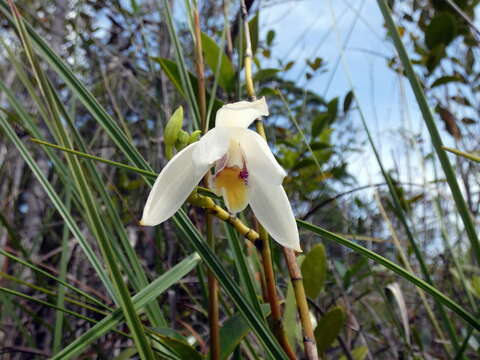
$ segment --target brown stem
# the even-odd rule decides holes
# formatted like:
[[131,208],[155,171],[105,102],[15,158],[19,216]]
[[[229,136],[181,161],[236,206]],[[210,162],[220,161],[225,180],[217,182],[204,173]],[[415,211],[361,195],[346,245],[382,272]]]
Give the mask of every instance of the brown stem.
[[[248,13],[244,0],[240,0],[241,2],[241,8],[244,26],[245,43],[245,55],[244,64],[245,74],[245,78],[247,93],[251,100],[255,100],[256,96],[254,87],[253,83],[252,68],[253,53],[251,44],[250,31],[247,19]],[[263,133],[264,138],[265,134]]]
[[193,16],[194,22],[195,46],[195,59],[196,69],[198,80],[199,105],[200,109],[201,123],[204,134],[208,129],[208,125],[206,117],[206,100],[205,83],[204,64],[202,50],[200,23],[198,9],[195,7]]
[[[208,294],[209,292],[208,305],[209,322],[210,332],[210,348],[211,360],[216,360],[220,359],[220,346],[219,323],[219,313],[218,282],[213,273],[209,269],[208,274]],[[207,232],[207,237],[213,252],[215,247],[213,233],[213,218],[211,214],[207,214],[206,218]]]
[[[260,238],[255,244],[261,253],[262,259],[263,269],[265,277],[267,294],[272,314],[272,325],[273,331],[280,344],[290,359],[296,359],[296,355],[288,342],[283,326],[281,310],[276,291],[275,277],[273,272],[273,268],[268,234],[262,226],[258,223]],[[241,7],[243,18],[245,37],[246,41],[245,60],[245,77],[247,92],[251,100],[255,100],[256,96],[253,83],[252,70],[252,61],[253,55],[252,51],[249,27],[247,19],[248,12],[244,0],[241,0]],[[261,121],[256,120],[257,132],[266,140],[265,132]]]
[[[208,308],[210,336],[210,356],[211,360],[220,360],[220,342],[219,319],[219,289],[218,282],[213,273],[209,269],[208,274]],[[207,110],[206,103],[205,78],[204,69],[204,64],[202,48],[200,22],[199,13],[196,5],[193,10],[194,29],[195,41],[195,61],[198,80],[198,86],[200,114],[200,121],[204,135],[208,131],[209,125],[205,115]],[[213,219],[212,214],[208,213],[205,215],[206,221],[206,225],[207,241],[214,252],[215,240],[213,230]],[[207,188],[209,183],[208,179],[209,173],[204,178]]]
[[291,249],[287,248],[283,248],[284,255],[286,260],[292,283],[295,295],[298,310],[302,326],[304,347],[307,360],[318,360],[318,356],[313,328],[311,323],[309,309],[303,283],[303,278],[299,267],[296,260],[295,252]]
[[[318,356],[316,348],[316,344],[313,332],[313,328],[310,320],[309,311],[300,270],[296,261],[295,254],[293,249],[283,248],[292,283],[294,290],[304,336],[304,347],[307,360],[318,360]],[[248,11],[244,0],[240,0],[243,18],[246,43],[245,60],[245,79],[247,92],[251,100],[255,100],[256,96],[253,82],[252,69],[252,65],[253,55],[251,45],[250,32],[247,20]],[[274,330],[280,342],[289,356],[293,352],[288,342],[283,343],[283,338],[286,337],[283,327],[277,326]],[[266,140],[265,130],[261,120],[256,120],[255,124],[258,133]],[[269,280],[268,267],[264,263],[265,273],[267,280],[267,286],[269,286],[268,280],[274,283],[274,278]],[[279,303],[275,292],[270,292],[273,302]],[[268,235],[266,241],[260,242],[265,249],[268,245]],[[265,262],[270,264],[271,271],[271,258],[270,251],[268,251],[268,260]],[[260,240],[263,238],[262,234],[265,230],[260,227]],[[272,316],[274,316],[274,307],[272,306]],[[264,256],[262,251],[262,258]],[[273,270],[271,275],[273,276]]]
[[263,227],[259,226],[259,231],[260,239],[262,240],[261,244],[262,248],[260,249],[265,276],[267,295],[267,299],[270,305],[273,331],[290,360],[296,359],[296,355],[288,342],[283,326],[281,310],[276,291],[275,278],[271,258],[270,241],[269,243],[268,234]]
[[232,60],[233,56],[233,45],[232,36],[229,24],[228,15],[228,0],[224,0],[223,3],[223,7],[225,23],[226,39],[226,52],[229,59]]

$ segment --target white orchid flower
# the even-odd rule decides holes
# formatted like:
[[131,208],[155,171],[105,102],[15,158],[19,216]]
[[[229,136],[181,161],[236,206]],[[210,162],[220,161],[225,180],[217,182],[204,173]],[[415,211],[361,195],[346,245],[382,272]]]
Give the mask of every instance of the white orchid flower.
[[301,251],[298,231],[291,206],[282,185],[286,173],[276,160],[264,139],[248,127],[257,117],[269,115],[265,98],[253,102],[243,101],[225,105],[217,111],[215,127],[209,131],[198,141],[189,145],[175,155],[160,173],[149,195],[143,213],[141,225],[153,226],[162,223],[173,215],[181,206],[208,171],[214,166],[215,170],[212,187],[217,194],[222,196],[229,211],[234,214],[245,209],[248,203],[258,220],[276,241],[285,247]]

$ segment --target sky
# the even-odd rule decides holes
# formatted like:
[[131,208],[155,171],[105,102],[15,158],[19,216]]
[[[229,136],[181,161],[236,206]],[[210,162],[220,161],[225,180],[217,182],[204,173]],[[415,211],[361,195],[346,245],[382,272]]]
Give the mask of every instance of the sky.
[[[406,78],[401,78],[387,66],[387,57],[391,58],[394,53],[393,45],[385,37],[386,31],[383,25],[383,19],[375,0],[301,0],[287,2],[264,8],[260,15],[261,27],[265,32],[272,28],[276,33],[273,55],[286,61],[295,60],[299,64],[291,70],[288,76],[292,79],[306,78],[299,73],[304,66],[306,59],[323,58],[329,71],[317,77],[306,85],[308,89],[315,90],[329,99],[338,96],[342,98],[352,88],[347,75],[349,72],[363,112],[387,168],[394,166],[394,159],[400,167],[406,159],[402,154],[404,150],[404,142],[399,139],[398,128],[407,128],[415,132],[424,131],[423,121]],[[368,144],[365,144],[363,153],[351,159],[350,170],[360,175],[360,183],[376,182],[379,178],[378,167]],[[359,116],[353,116],[352,120],[359,130],[359,138],[366,139]],[[338,68],[333,76],[331,71],[339,60],[339,53],[344,47],[344,60],[339,62]],[[336,20],[336,28],[332,25],[334,16]],[[405,91],[402,98],[401,85]],[[405,106],[401,106],[403,97]],[[412,177],[418,172],[412,171]],[[419,182],[423,179],[413,179]]]

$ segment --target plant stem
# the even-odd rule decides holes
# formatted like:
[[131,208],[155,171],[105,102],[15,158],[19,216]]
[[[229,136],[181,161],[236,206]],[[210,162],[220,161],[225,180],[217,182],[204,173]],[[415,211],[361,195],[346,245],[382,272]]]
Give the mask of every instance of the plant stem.
[[233,56],[233,45],[231,33],[229,24],[228,15],[228,10],[229,0],[224,0],[223,3],[223,7],[225,23],[226,37],[227,42],[226,47],[226,52],[229,59],[232,60]]
[[[204,65],[201,36],[200,21],[198,9],[198,2],[194,1],[193,12],[193,21],[195,40],[195,61],[198,80],[198,87],[200,115],[200,119],[203,135],[209,130],[209,122],[206,116],[207,112],[205,82]],[[210,337],[210,348],[211,360],[220,360],[220,340],[219,317],[219,295],[218,282],[211,270],[208,270],[208,309]],[[213,229],[213,216],[207,212],[205,213],[207,241],[213,252],[215,248],[215,241]],[[208,187],[209,181],[209,173],[206,173],[204,180],[205,186]]]
[[296,301],[301,323],[302,324],[303,338],[305,353],[307,359],[318,359],[318,355],[316,345],[313,328],[310,318],[310,313],[303,283],[303,278],[297,262],[295,252],[291,249],[287,248],[283,248],[284,254],[294,290]]
[[[210,352],[212,360],[216,360],[220,359],[220,344],[219,321],[219,309],[218,282],[213,273],[209,269],[208,274],[208,309],[210,333]],[[206,213],[206,229],[208,242],[213,252],[215,249],[215,240],[213,234],[213,215]]]
[[443,150],[450,152],[468,159],[472,160],[476,162],[480,162],[480,156],[476,156],[473,154],[468,153],[461,151],[457,149],[442,146]]
[[195,59],[196,69],[198,80],[198,86],[200,114],[202,128],[204,133],[208,130],[208,121],[206,118],[206,95],[205,86],[204,63],[202,49],[200,22],[197,3],[195,4],[193,17],[194,21],[195,47]]
[[[314,360],[318,359],[315,340],[313,333],[313,328],[311,322],[300,270],[296,261],[296,257],[294,251],[287,248],[283,248],[292,283],[294,290],[304,335],[304,347],[307,360]],[[275,288],[275,281],[267,232],[259,225],[263,264],[266,281],[268,295],[271,308],[275,335],[291,360],[297,358],[287,340],[285,332],[281,323],[281,315]],[[252,101],[256,99],[255,89],[253,84],[252,65],[253,54],[252,50],[249,25],[247,19],[248,12],[245,4],[245,0],[240,0],[243,20],[245,39],[246,43],[244,64],[245,70],[245,81],[248,94]],[[257,132],[266,140],[265,130],[262,121],[257,119],[255,122]]]
[[259,225],[259,236],[262,243],[258,243],[263,247],[259,251],[261,252],[263,268],[264,268],[266,291],[267,299],[270,305],[271,310],[272,324],[273,331],[278,340],[290,359],[296,359],[296,355],[288,342],[284,329],[283,324],[280,306],[277,295],[275,280],[271,258],[270,242],[266,231],[263,227]]

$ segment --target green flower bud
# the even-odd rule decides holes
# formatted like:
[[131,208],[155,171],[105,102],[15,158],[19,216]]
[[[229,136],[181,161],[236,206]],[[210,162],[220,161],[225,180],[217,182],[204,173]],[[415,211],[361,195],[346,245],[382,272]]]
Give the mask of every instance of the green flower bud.
[[177,141],[176,141],[175,145],[178,151],[182,150],[185,147],[189,144],[190,134],[183,130],[180,130],[177,137]]
[[193,132],[190,135],[188,143],[191,144],[199,140],[200,139],[201,131],[202,130],[197,130]]
[[183,109],[180,105],[173,114],[167,123],[164,129],[164,142],[166,146],[173,146],[177,140],[183,124]]
[[165,145],[165,156],[167,160],[171,160],[172,159],[174,155],[174,150],[173,152],[174,146],[172,145]]

